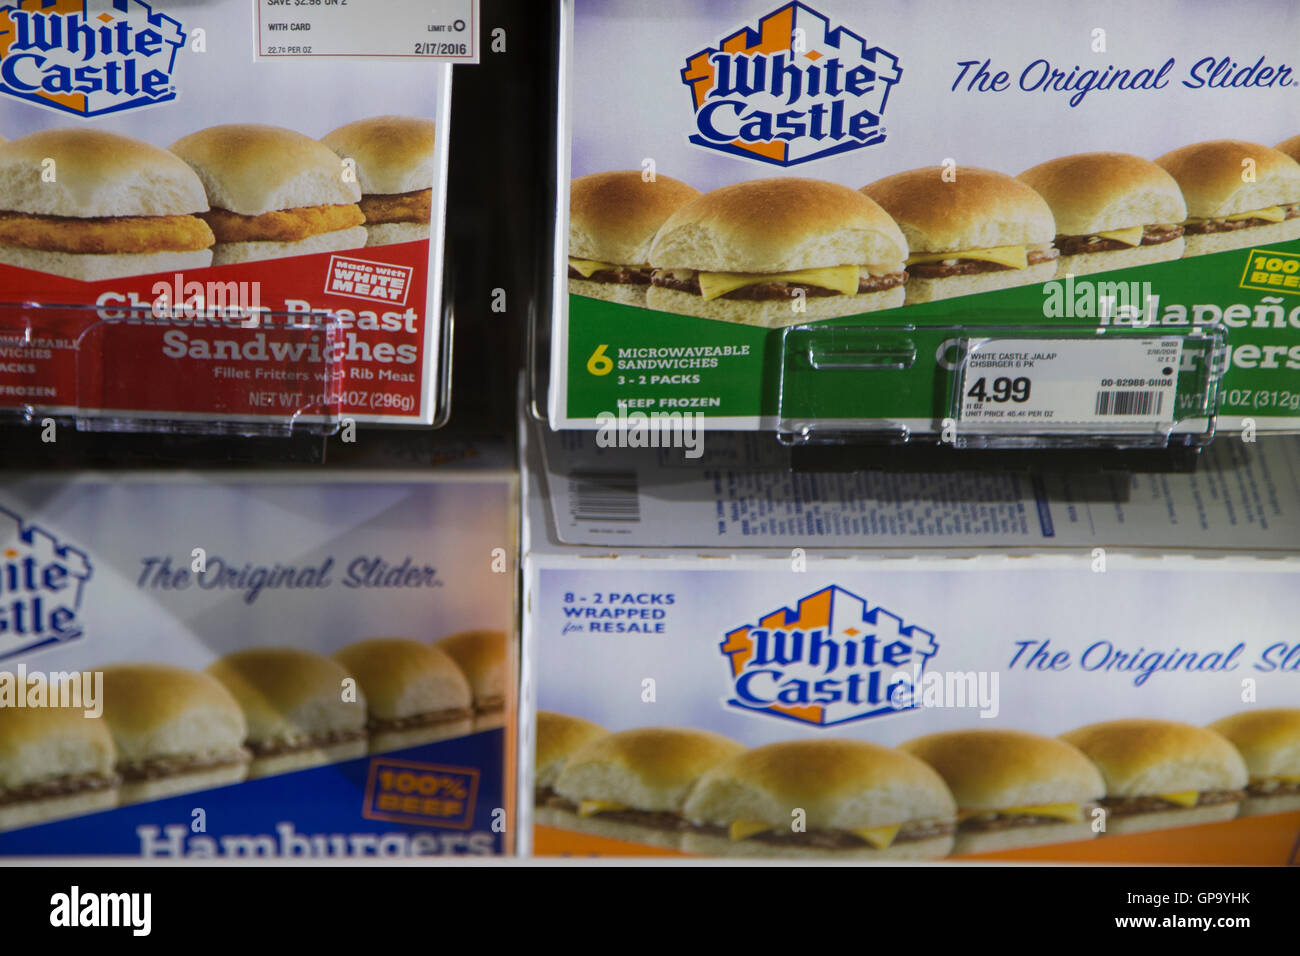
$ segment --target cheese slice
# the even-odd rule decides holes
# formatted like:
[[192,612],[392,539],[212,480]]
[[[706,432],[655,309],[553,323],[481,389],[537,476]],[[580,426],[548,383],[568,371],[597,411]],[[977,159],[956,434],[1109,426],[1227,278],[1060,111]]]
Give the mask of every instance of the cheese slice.
[[1199,798],[1199,791],[1191,790],[1178,792],[1157,794],[1158,797],[1169,802],[1188,808],[1195,807]]
[[1252,219],[1262,219],[1270,222],[1279,223],[1286,220],[1285,210],[1280,206],[1271,206],[1260,209],[1233,214],[1215,219],[1189,218],[1186,223],[1201,223],[1213,221],[1238,221]]
[[584,800],[579,803],[578,812],[579,817],[589,817],[602,812],[619,811],[629,809],[626,805],[612,801],[592,800]]
[[739,288],[766,283],[781,282],[826,288],[845,295],[856,294],[859,287],[860,267],[855,265],[801,270],[782,273],[758,274],[716,272],[700,272],[698,276],[703,297],[706,301],[715,299]]
[[731,823],[729,829],[729,836],[732,841],[738,841],[761,832],[765,832],[774,828],[771,824],[754,821],[737,820]]
[[615,270],[619,268],[617,265],[596,260],[574,258],[570,257],[568,260],[570,267],[581,273],[585,277],[590,277],[594,272],[599,271]]
[[891,845],[901,828],[900,824],[872,828],[856,829],[851,831],[863,839],[877,849],[886,849]]
[[935,262],[946,260],[976,260],[994,263],[1017,269],[1027,268],[1027,251],[1023,245],[1008,246],[935,253],[919,253],[911,255],[907,260],[907,265]]
[[1077,803],[1063,803],[1051,805],[1033,805],[1007,808],[994,811],[986,810],[966,810],[958,813],[958,822],[974,817],[993,812],[1003,815],[1016,815],[1044,817],[1062,820],[1068,822],[1083,822],[1083,816],[1081,806]]
[[1143,240],[1144,226],[1139,225],[1129,228],[1095,233],[1097,237],[1120,242],[1130,246],[1139,246]]

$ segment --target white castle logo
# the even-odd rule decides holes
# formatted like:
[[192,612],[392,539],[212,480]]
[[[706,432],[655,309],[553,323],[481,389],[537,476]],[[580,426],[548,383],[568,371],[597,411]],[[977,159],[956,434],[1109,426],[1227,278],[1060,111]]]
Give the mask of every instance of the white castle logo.
[[83,551],[66,544],[34,525],[25,525],[17,514],[0,506],[0,660],[49,644],[68,641],[82,636],[83,630],[78,616],[86,583],[93,573],[90,562]]

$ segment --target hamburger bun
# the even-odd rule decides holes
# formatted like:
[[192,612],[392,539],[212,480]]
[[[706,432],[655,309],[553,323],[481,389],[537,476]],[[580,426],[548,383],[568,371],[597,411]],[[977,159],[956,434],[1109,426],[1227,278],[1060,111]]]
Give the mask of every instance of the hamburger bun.
[[[1300,216],[1294,215],[1281,222],[1270,222],[1224,231],[1198,232],[1202,227],[1195,220],[1220,220],[1228,216],[1275,206],[1288,207],[1300,203],[1300,163],[1284,152],[1262,145],[1239,140],[1215,140],[1185,146],[1165,154],[1155,161],[1177,181],[1186,200],[1189,219],[1185,240],[1185,257],[1285,241],[1300,237]],[[1248,161],[1254,165],[1254,182],[1244,179]]]
[[[1099,769],[1106,784],[1106,833],[1114,834],[1171,828],[1232,819],[1236,816],[1247,779],[1246,765],[1232,744],[1216,731],[1187,724],[1157,719],[1123,719],[1089,725],[1063,734],[1060,738],[1081,750]],[[1162,799],[1164,794],[1186,795],[1197,794],[1195,806],[1186,806]],[[1153,797],[1159,802],[1150,806]]]
[[243,746],[248,730],[242,710],[225,686],[208,674],[163,664],[119,664],[104,669],[104,719],[113,737],[117,753],[117,772],[122,776],[121,803],[130,804],[236,783],[245,779],[251,755]]
[[248,726],[247,745],[253,754],[248,776],[252,779],[361,757],[367,753],[367,710],[364,696],[358,691],[355,702],[344,701],[344,683],[351,675],[335,661],[312,651],[296,648],[276,647],[245,650],[223,657],[206,670],[228,690],[242,709]]
[[441,649],[407,638],[376,638],[355,642],[332,655],[357,681],[365,695],[369,714],[370,750],[375,753],[407,748],[468,734],[472,731],[472,691],[466,678],[452,658]]
[[0,708],[0,832],[30,826],[61,818],[85,815],[116,806],[119,798],[118,778],[115,773],[116,754],[110,730],[103,719],[85,717],[82,709],[53,707],[18,708],[13,706]]
[[332,131],[320,140],[341,158],[354,160],[362,196],[362,208],[366,215],[367,247],[430,238],[431,214],[415,217],[408,213],[393,219],[379,211],[380,207],[367,201],[376,197],[426,194],[430,202],[435,179],[435,123],[425,118],[395,115],[385,115],[351,122]]
[[646,181],[639,170],[594,173],[576,178],[570,183],[569,257],[594,260],[620,265],[647,265],[652,240],[666,220],[683,205],[701,195],[697,189],[670,177],[656,174],[654,180]]
[[505,632],[493,630],[469,630],[447,636],[437,641],[434,646],[445,652],[454,660],[468,680],[473,696],[475,731],[503,726],[507,687],[507,640]]
[[654,310],[768,328],[777,328],[788,325],[896,308],[904,304],[906,293],[904,287],[900,286],[874,293],[809,297],[805,301],[804,311],[794,312],[788,300],[762,301],[734,301],[722,298],[706,301],[700,296],[652,285],[646,295],[646,307]]
[[[685,803],[684,816],[697,828],[688,832],[682,844],[685,851],[704,855],[839,860],[934,859],[945,855],[952,849],[956,804],[940,776],[923,761],[900,751],[857,740],[815,739],[771,744],[741,753],[703,774]],[[892,843],[878,849],[852,832],[902,826]],[[728,832],[734,824],[771,828],[740,839],[731,839]],[[793,830],[794,810],[802,810],[807,835]],[[847,839],[852,842],[833,848],[822,844],[826,839]]]
[[[1105,783],[1095,766],[1076,748],[1058,739],[1016,730],[988,729],[934,733],[904,743],[898,748],[919,758],[938,772],[954,795],[960,816],[953,853],[970,854],[1089,839],[1098,834],[1092,830],[1090,810],[1105,796]],[[1076,809],[1075,820],[1062,820],[1059,816],[1023,812],[1025,808],[1049,809],[1063,815],[1067,808]]]
[[364,226],[357,226],[311,236],[302,240],[285,242],[267,241],[219,242],[214,248],[212,255],[212,265],[217,266],[264,260],[361,248],[367,244],[368,234]]
[[586,744],[609,733],[603,727],[582,718],[539,709],[536,718],[536,728],[534,770],[535,787],[540,790],[551,790],[564,764],[572,754]]
[[1277,144],[1274,148],[1288,155],[1293,159],[1300,163],[1300,134]]
[[[744,749],[737,743],[713,732],[667,727],[629,730],[594,738],[579,748],[566,761],[554,783],[555,794],[570,806],[556,808],[550,825],[604,837],[676,850],[681,843],[680,814],[687,794],[701,774]],[[603,809],[591,806],[593,801],[606,805]]]
[[1246,765],[1249,777],[1247,796],[1241,807],[1241,817],[1300,810],[1300,708],[1265,708],[1246,711],[1225,717],[1210,724],[1210,728],[1228,739],[1241,755]]

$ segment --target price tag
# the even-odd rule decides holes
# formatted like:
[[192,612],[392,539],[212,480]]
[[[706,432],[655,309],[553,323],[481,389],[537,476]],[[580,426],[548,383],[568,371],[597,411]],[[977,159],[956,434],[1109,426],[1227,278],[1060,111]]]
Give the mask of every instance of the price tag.
[[258,54],[264,57],[306,56],[409,57],[469,63],[479,63],[478,35],[479,23],[479,0],[257,0],[258,22]]
[[1042,429],[1075,432],[1145,430],[1172,423],[1183,342],[1179,337],[1160,338],[1036,339],[981,338],[965,340],[967,356],[961,381],[960,421],[978,424],[983,431],[1030,431]]

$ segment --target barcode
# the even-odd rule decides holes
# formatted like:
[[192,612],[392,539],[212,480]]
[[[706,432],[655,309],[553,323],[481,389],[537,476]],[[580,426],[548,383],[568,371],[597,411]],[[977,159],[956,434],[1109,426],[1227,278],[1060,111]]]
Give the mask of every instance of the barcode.
[[624,472],[577,472],[569,474],[569,502],[571,518],[582,521],[611,521],[640,522],[638,486],[636,472]]
[[1158,390],[1102,390],[1097,393],[1095,413],[1099,416],[1110,415],[1159,415],[1162,409],[1163,393]]

